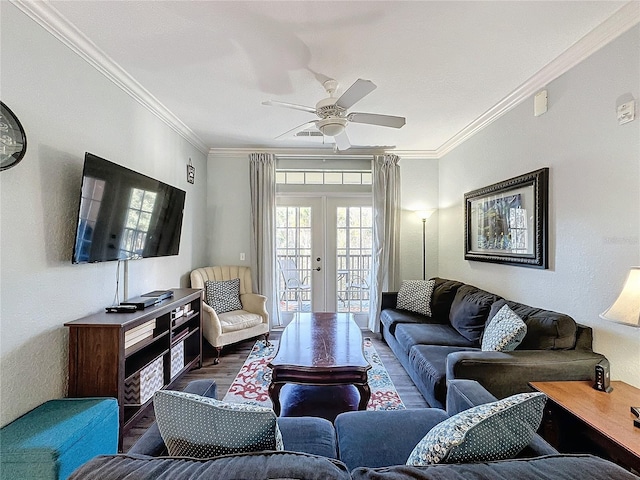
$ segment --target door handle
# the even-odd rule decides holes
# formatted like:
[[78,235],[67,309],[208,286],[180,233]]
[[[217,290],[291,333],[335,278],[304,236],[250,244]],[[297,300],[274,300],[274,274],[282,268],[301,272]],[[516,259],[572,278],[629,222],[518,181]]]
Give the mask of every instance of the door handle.
[[321,271],[321,267],[319,266],[317,267],[313,270],[320,271]]

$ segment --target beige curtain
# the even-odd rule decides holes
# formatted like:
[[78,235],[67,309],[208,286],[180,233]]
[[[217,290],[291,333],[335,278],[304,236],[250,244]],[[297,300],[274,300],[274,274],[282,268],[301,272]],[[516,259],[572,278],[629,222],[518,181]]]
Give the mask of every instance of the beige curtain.
[[252,226],[251,233],[251,266],[254,285],[254,291],[267,297],[267,309],[272,324],[280,324],[277,303],[277,298],[274,255],[275,247],[275,228],[276,174],[275,159],[272,154],[262,153],[253,153],[249,155],[250,167],[251,219]]
[[399,157],[395,155],[379,155],[373,159],[373,203],[374,207],[373,240],[372,277],[369,323],[369,329],[373,332],[380,332],[379,313],[381,305],[381,292],[386,291],[397,291],[399,283],[399,247],[400,215],[400,176]]

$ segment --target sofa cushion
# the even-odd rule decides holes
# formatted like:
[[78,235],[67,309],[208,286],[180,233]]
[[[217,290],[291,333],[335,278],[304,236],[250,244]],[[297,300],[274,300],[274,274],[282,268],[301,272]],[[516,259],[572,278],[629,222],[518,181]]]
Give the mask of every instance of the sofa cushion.
[[233,310],[235,311],[226,312],[218,315],[222,329],[222,333],[225,333],[242,330],[261,324],[263,320],[260,315],[242,310]]
[[637,476],[613,463],[595,456],[582,454],[564,455],[558,454],[526,459],[516,459],[488,462],[481,462],[454,464],[437,464],[420,467],[414,467],[402,465],[380,468],[369,468],[365,467],[354,469],[351,473],[353,480],[458,480],[481,479],[504,480],[574,480],[578,478],[582,480],[638,480]]
[[425,433],[448,417],[447,413],[443,410],[435,408],[418,408],[412,409],[389,411],[359,411],[342,413],[335,419],[335,427],[340,453],[340,458],[350,470],[360,466],[377,467],[404,464],[415,446]]
[[231,280],[217,281],[206,280],[205,285],[206,303],[212,307],[218,314],[236,310],[242,310],[242,305],[240,299],[240,279],[236,278]]
[[435,282],[434,280],[405,280],[402,284],[398,292],[397,301],[397,308],[421,314],[430,317],[431,315],[431,309],[430,304]]
[[438,463],[458,463],[478,461],[487,461],[512,458],[528,445],[539,427],[547,397],[543,393],[534,392],[517,394],[504,399],[470,408],[449,418],[432,428],[416,446],[407,460],[407,465],[417,466]]
[[166,390],[159,390],[154,395],[154,408],[159,429],[170,455],[204,458],[229,454],[268,450],[284,450],[281,434],[276,421],[276,416],[272,409],[249,404],[236,404],[223,402],[218,400],[189,393]]
[[484,351],[512,351],[522,342],[527,330],[527,326],[518,315],[516,315],[506,304],[488,321],[483,333],[481,349]]
[[446,402],[446,367],[447,357],[449,353],[472,350],[475,351],[478,349],[473,348],[433,345],[414,345],[409,352],[409,363],[411,367],[433,394],[435,399],[443,406]]
[[576,321],[568,315],[556,312],[528,306],[520,303],[500,299],[491,308],[489,319],[493,317],[505,304],[524,321],[527,326],[527,333],[516,350],[566,350],[575,348],[577,329]]
[[227,480],[249,479],[256,480],[289,479],[322,480],[350,480],[350,475],[345,464],[340,461],[302,453],[281,451],[283,452],[261,452],[232,455],[210,459],[176,458],[160,458],[125,455],[104,456],[98,457],[87,463],[74,472],[68,480],[119,480],[123,479],[148,480],[206,479]]
[[395,338],[407,354],[413,345],[442,345],[466,347],[473,347],[474,344],[461,335],[449,325],[439,324],[401,324],[396,327]]
[[465,284],[457,281],[434,277],[434,289],[431,303],[432,317],[442,319],[448,322],[450,309],[458,288]]
[[415,313],[403,310],[394,309],[385,309],[380,312],[380,322],[386,327],[390,334],[395,335],[396,327],[400,324],[409,323],[413,324],[418,323],[422,324],[425,323],[442,323],[433,317],[429,317]]
[[306,416],[304,417],[279,417],[277,421],[282,434],[284,446],[285,450],[299,452],[321,456],[334,459],[338,459],[335,429],[331,422],[323,418]]
[[449,319],[452,326],[464,337],[478,345],[493,303],[500,299],[499,296],[470,285],[464,285],[458,288],[449,313]]

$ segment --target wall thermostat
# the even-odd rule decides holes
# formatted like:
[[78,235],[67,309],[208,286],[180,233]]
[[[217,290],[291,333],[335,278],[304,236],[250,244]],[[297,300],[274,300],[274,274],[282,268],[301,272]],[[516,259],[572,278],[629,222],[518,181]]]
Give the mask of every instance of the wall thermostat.
[[621,104],[617,106],[617,117],[619,125],[621,125],[633,121],[635,118],[635,100],[631,100]]

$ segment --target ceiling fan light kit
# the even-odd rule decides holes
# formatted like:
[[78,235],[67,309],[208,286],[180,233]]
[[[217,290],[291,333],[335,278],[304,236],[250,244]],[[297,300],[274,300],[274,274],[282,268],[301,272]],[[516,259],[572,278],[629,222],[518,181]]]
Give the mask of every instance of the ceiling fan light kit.
[[334,137],[342,133],[345,128],[347,123],[347,119],[338,117],[319,119],[316,124],[318,129],[326,136]]
[[329,96],[317,102],[315,108],[296,104],[276,101],[264,101],[262,105],[284,107],[314,113],[318,116],[318,120],[307,122],[275,138],[281,138],[291,135],[298,136],[299,132],[314,126],[325,136],[333,137],[338,150],[347,150],[351,145],[345,129],[349,122],[382,126],[396,128],[400,128],[405,125],[406,121],[404,117],[359,112],[347,113],[347,110],[375,89],[376,85],[369,80],[358,79],[337,99],[334,95],[338,87],[338,81],[330,79],[322,83]]

